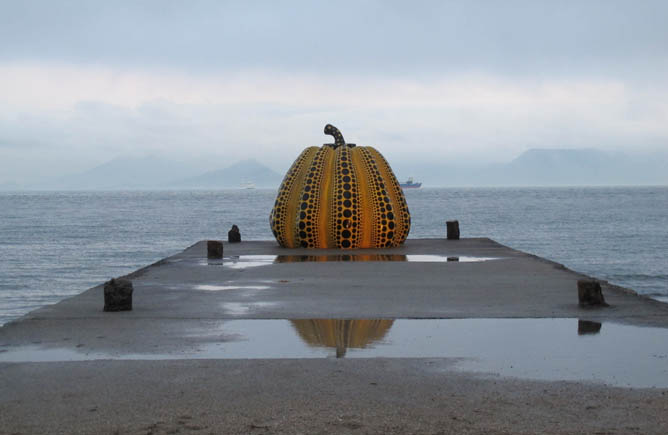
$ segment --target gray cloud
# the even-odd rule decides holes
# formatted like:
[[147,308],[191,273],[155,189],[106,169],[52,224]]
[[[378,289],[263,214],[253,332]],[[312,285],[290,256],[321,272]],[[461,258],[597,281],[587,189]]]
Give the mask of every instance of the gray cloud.
[[528,148],[666,148],[668,140],[668,2],[662,0],[498,1],[189,1],[0,1],[0,180],[28,180],[31,176],[61,174],[93,166],[122,154],[207,155],[223,156],[230,161],[254,156],[280,170],[305,146],[323,143],[322,125],[334,121],[351,142],[379,145],[388,158],[396,161],[509,160]]
[[57,61],[145,66],[155,65],[176,67],[184,70],[268,68],[335,72],[437,74],[449,71],[478,70],[517,74],[578,74],[582,72],[644,76],[666,70],[668,58],[668,3],[661,0],[628,1],[622,0],[557,1],[417,1],[347,1],[335,2],[295,1],[207,1],[179,2],[175,1],[103,2],[75,1],[55,2],[47,1],[4,2],[0,15],[0,60],[52,59]]

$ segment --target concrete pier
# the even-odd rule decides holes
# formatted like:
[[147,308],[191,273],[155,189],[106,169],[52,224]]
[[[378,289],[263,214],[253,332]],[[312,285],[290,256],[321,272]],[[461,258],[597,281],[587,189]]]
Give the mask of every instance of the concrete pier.
[[[313,345],[298,321],[320,319],[482,319],[573,319],[573,340],[597,339],[591,334],[578,334],[578,320],[602,323],[601,335],[609,324],[662,333],[668,326],[668,306],[609,284],[601,285],[609,307],[585,309],[578,305],[577,280],[589,278],[550,261],[508,248],[488,239],[409,239],[404,246],[392,249],[355,251],[282,249],[273,242],[225,243],[223,260],[207,259],[206,240],[178,254],[129,275],[134,287],[133,311],[105,313],[102,284],[55,305],[44,307],[0,328],[0,433],[223,433],[407,433],[500,433],[530,431],[536,433],[628,432],[665,433],[668,428],[668,391],[659,378],[656,389],[624,388],[586,381],[526,379],[456,369],[459,360],[467,355],[425,357],[429,352],[377,358],[365,357],[362,343],[356,358],[305,358],[278,343],[265,342],[266,358],[261,352],[251,359],[224,353],[245,341],[225,329],[236,320],[289,319],[305,341],[304,349]],[[400,340],[383,330],[377,341]],[[215,358],[205,352],[216,345]],[[292,342],[301,340],[295,331]]]

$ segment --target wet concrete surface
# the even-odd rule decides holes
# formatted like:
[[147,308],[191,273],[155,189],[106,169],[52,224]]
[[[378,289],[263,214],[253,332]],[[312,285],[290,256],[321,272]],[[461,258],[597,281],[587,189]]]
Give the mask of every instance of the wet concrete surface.
[[[498,380],[527,379],[529,389],[540,390],[539,382],[575,381],[579,392],[610,395],[614,387],[667,388],[668,304],[635,295],[632,291],[603,283],[608,308],[584,309],[578,306],[576,281],[585,277],[560,265],[501,245],[488,239],[436,240],[409,240],[403,247],[384,250],[361,250],[348,253],[335,250],[280,249],[274,242],[245,242],[224,246],[224,260],[206,260],[206,242],[199,242],[183,252],[129,275],[135,287],[133,312],[103,313],[102,285],[54,305],[41,308],[0,329],[0,410],[14,417],[7,428],[27,429],[29,419],[48,419],[30,380],[15,380],[16,373],[36,371],[42,378],[55,377],[70,364],[73,380],[94,367],[109,367],[109,360],[120,360],[110,366],[118,376],[127,376],[126,368],[136,363],[153,364],[157,373],[176,361],[254,361],[255,375],[269,383],[274,370],[315,392],[318,381],[294,372],[278,361],[309,360],[312,369],[327,373],[332,361],[362,360],[365,370],[384,370],[389,359],[410,372],[413,378],[437,376],[441,383],[455,375],[463,384],[481,376],[502,376],[483,381],[490,392]],[[134,384],[122,380],[125,392],[109,399],[114,407],[128,394],[138,393]],[[236,400],[254,394],[251,385],[241,385],[227,396]],[[327,391],[335,401],[343,400],[352,385]],[[85,379],[102,390],[109,389],[106,377]],[[265,417],[269,410],[251,407],[236,411]],[[405,391],[420,394],[408,381],[397,381]],[[164,378],[165,385],[153,384],[154,391],[169,390],[169,377]],[[559,399],[564,406],[576,396],[564,393]],[[504,400],[519,404],[525,398],[506,395]],[[668,407],[663,395],[659,396],[653,406]],[[265,399],[274,406],[285,399],[278,396]],[[505,409],[500,408],[497,419],[502,428]],[[595,418],[592,427],[604,427],[604,419]],[[212,392],[207,384],[201,384],[203,397]],[[368,392],[371,402],[387,400]],[[378,432],[389,415],[373,425]],[[665,420],[657,419],[654,427],[664,427]],[[191,362],[184,369],[199,373]],[[66,394],[67,384],[56,385]],[[548,428],[549,414],[541,421]],[[429,365],[409,361],[433,361]],[[290,419],[301,411],[293,409]],[[148,421],[143,414],[136,421]],[[14,406],[19,399],[24,407]]]
[[[100,311],[101,285],[77,296],[30,313],[24,320],[45,321],[63,319],[98,319],[113,322],[123,319],[192,319],[196,321],[211,319],[377,318],[579,318],[584,314],[594,320],[613,320],[651,326],[668,326],[668,305],[641,297],[619,288],[604,284],[603,291],[611,308],[584,310],[578,307],[576,281],[584,276],[566,269],[562,266],[500,245],[488,239],[465,239],[454,241],[436,239],[408,240],[403,247],[384,250],[360,250],[350,254],[359,259],[398,256],[428,256],[446,261],[309,261],[279,262],[277,258],[329,257],[342,255],[340,250],[281,249],[273,242],[247,242],[225,245],[225,260],[206,260],[206,242],[201,242],[176,255],[132,275],[134,287],[134,311],[110,314]],[[448,257],[495,259],[486,261],[447,261]],[[215,287],[231,289],[224,291],[210,291]]]

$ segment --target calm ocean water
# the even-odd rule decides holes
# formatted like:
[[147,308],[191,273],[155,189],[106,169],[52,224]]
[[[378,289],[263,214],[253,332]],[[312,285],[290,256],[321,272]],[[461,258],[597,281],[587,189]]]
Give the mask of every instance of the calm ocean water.
[[[0,325],[43,305],[54,303],[109,279],[129,272],[180,251],[198,240],[214,238],[223,240],[232,224],[239,225],[244,240],[273,239],[268,224],[268,214],[275,198],[274,190],[230,190],[226,191],[0,193]],[[506,245],[560,262],[575,270],[602,278],[645,294],[668,296],[668,187],[583,187],[579,188],[427,188],[406,191],[413,222],[410,238],[444,237],[446,220],[459,219],[462,237],[490,237]]]

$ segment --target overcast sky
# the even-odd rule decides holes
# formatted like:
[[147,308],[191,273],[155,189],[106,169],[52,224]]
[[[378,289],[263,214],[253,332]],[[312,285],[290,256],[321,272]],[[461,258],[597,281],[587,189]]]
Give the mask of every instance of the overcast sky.
[[668,1],[592,1],[328,1],[54,1],[0,0],[0,182],[76,172],[124,155],[217,156],[222,167],[251,156],[277,169],[285,169],[305,146],[330,142],[321,132],[327,122],[340,127],[347,141],[376,146],[390,160],[489,162],[509,160],[528,148],[596,148],[606,150],[668,150]]

